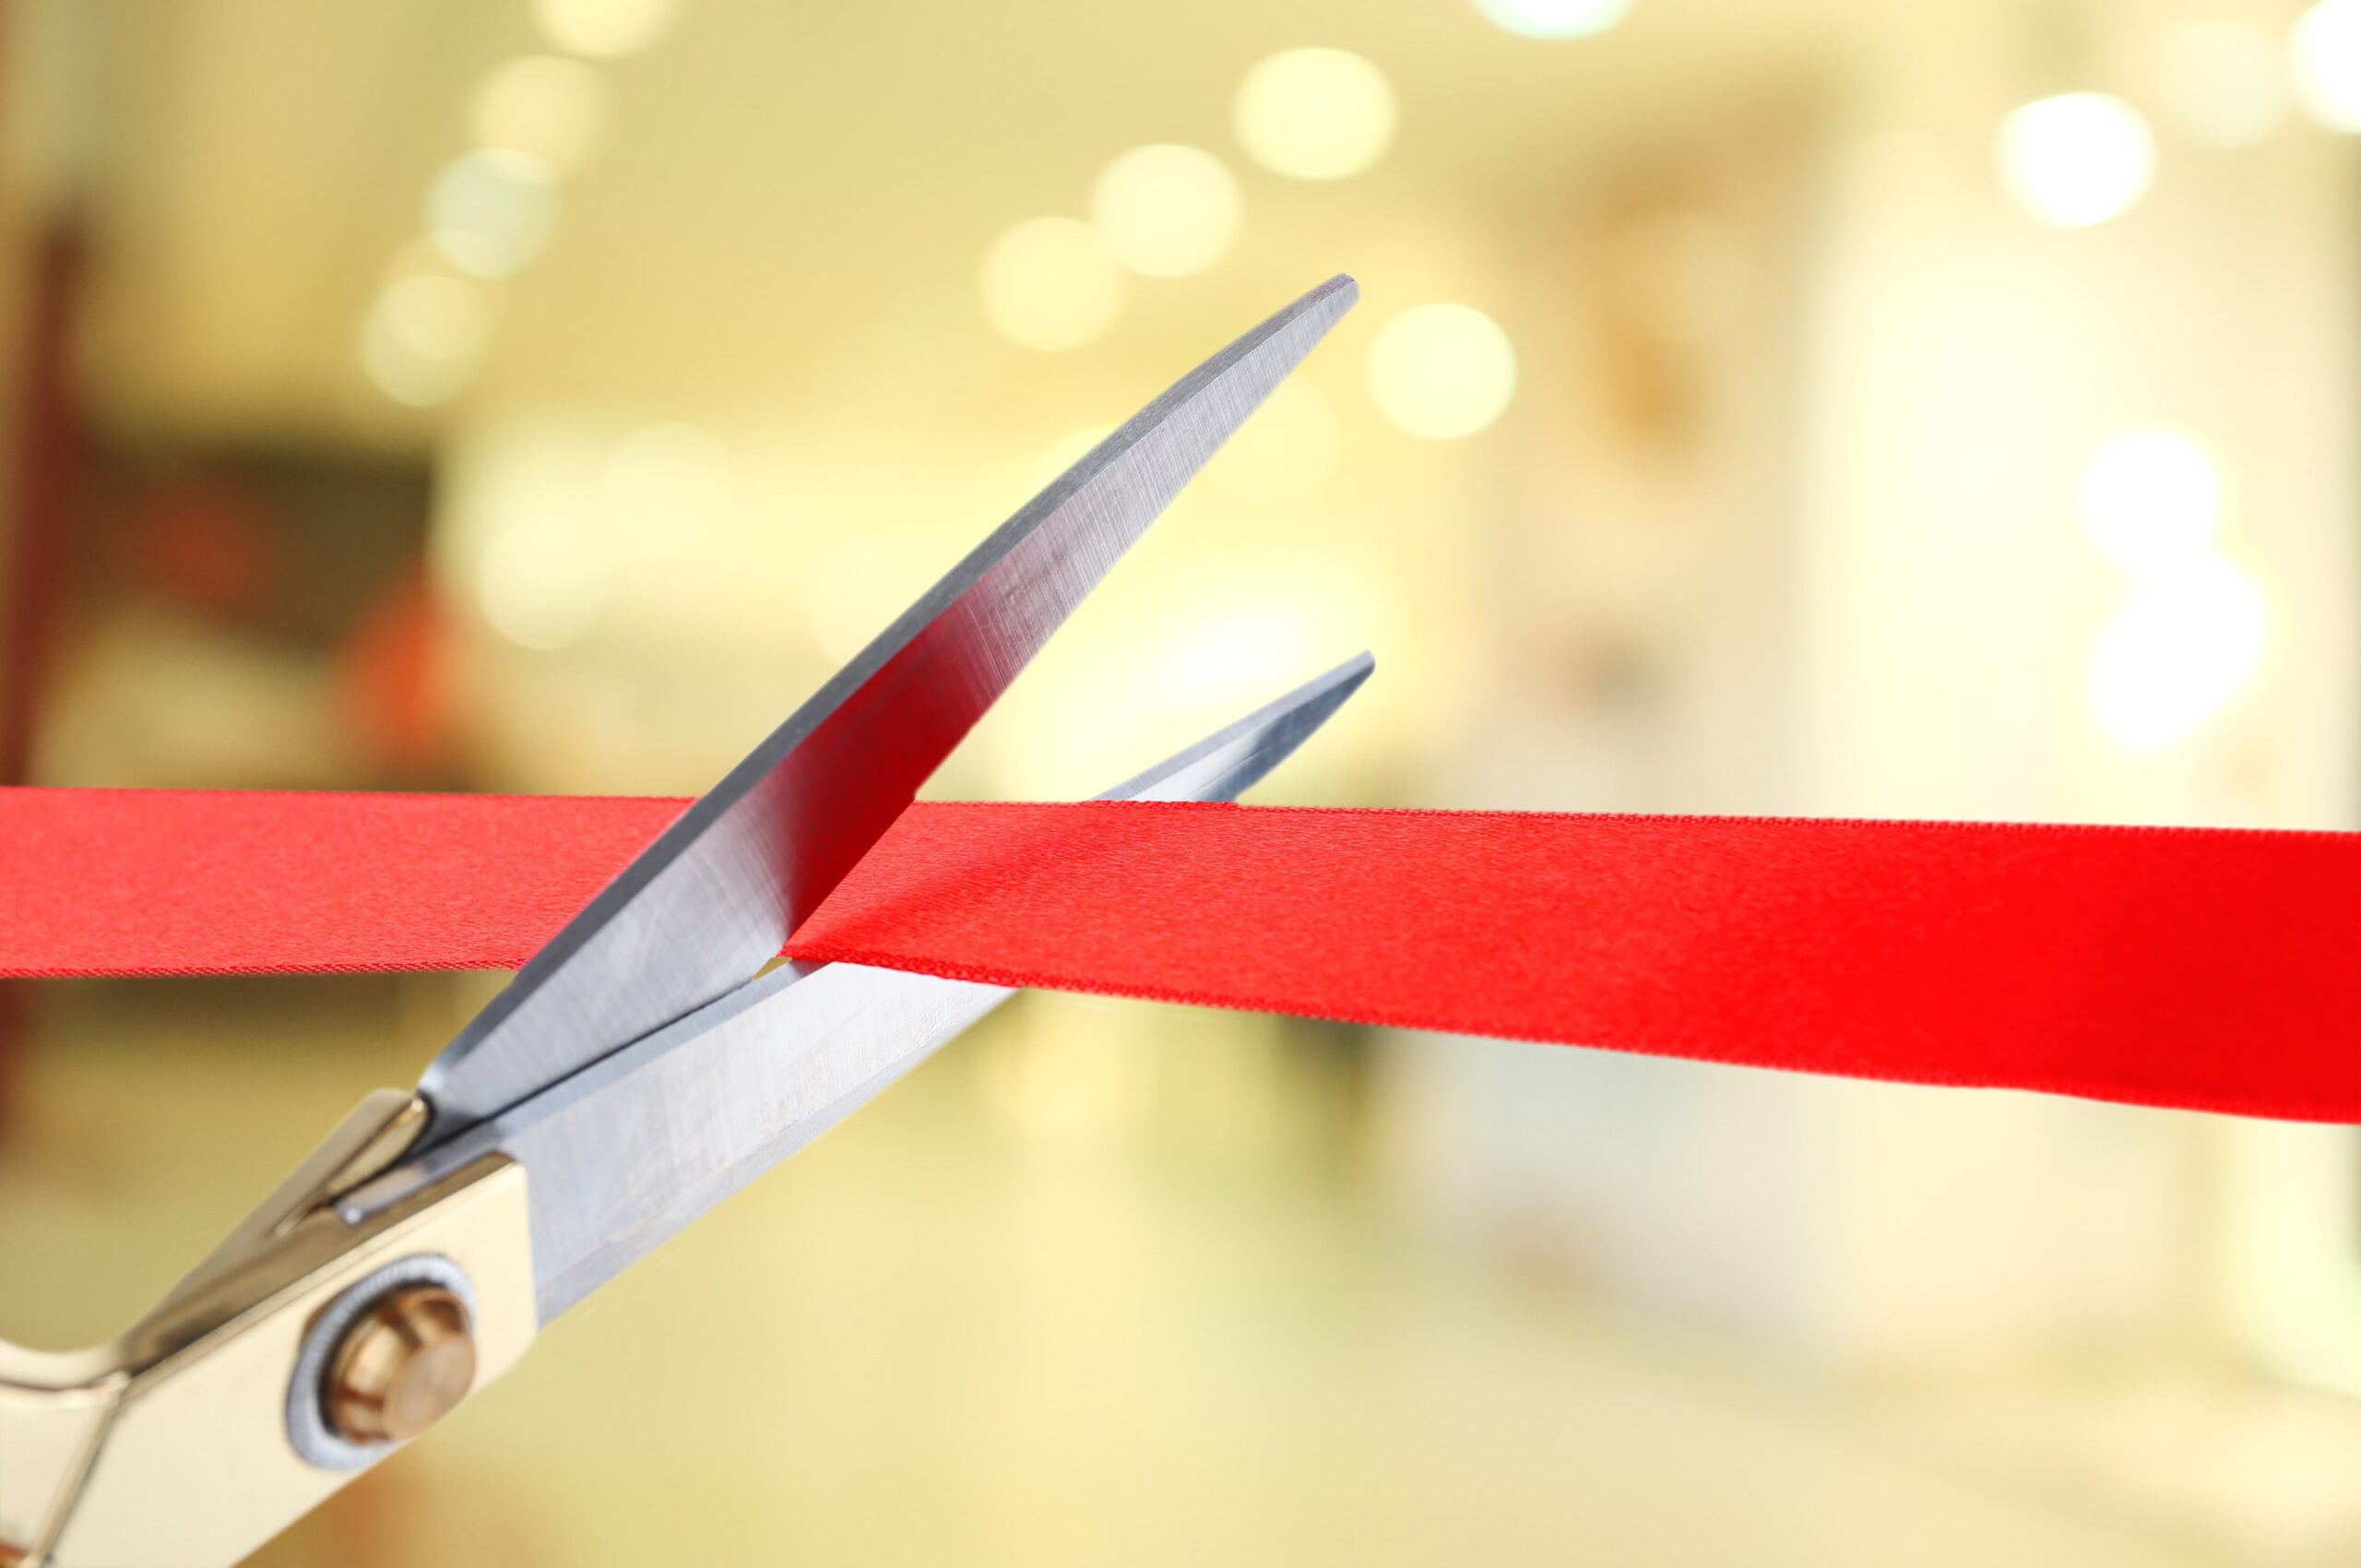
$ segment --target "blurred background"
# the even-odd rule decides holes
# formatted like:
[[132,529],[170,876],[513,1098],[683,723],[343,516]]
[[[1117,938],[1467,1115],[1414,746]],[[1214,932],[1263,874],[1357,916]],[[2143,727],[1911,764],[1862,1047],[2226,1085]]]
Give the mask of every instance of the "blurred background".
[[[779,5],[755,0],[0,0],[0,783],[694,793],[995,522],[1195,360],[1333,271],[1356,273],[1365,302],[1176,506],[934,783],[946,797],[1090,794],[1364,645],[1380,675],[1261,800],[2354,827],[2361,788],[2361,0],[1464,0]],[[2361,1545],[2361,1134],[1030,995],[548,1333],[526,1367],[263,1553],[275,1565],[925,1562],[2343,1563]],[[48,1347],[98,1339],[138,1312],[367,1088],[407,1083],[500,976],[19,984],[0,996],[0,1336]]]

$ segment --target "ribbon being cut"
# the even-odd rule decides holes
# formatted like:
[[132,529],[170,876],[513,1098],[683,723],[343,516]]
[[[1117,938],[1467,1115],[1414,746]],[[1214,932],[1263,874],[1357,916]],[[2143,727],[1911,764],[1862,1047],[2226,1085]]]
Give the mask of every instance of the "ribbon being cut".
[[[955,978],[1919,1083],[2011,1087],[2233,1113],[2344,1123],[2361,1112],[2361,835],[2320,833],[1758,818],[1292,809],[1193,803],[959,804],[915,803],[791,937],[787,955]],[[688,804],[662,799],[38,790],[0,790],[0,975],[211,974],[516,967],[534,952]]]
[[0,975],[18,977],[516,968],[409,1090],[373,1094],[135,1331],[89,1353],[0,1355],[0,1558],[64,1567],[231,1562],[514,1365],[543,1326],[863,1103],[1025,985],[1807,1071],[2328,1121],[2361,1121],[2359,838],[2337,835],[1656,816],[1276,809],[1229,804],[1308,740],[1370,673],[1367,656],[1348,660],[1086,804],[913,804],[919,790],[1165,504],[1353,302],[1347,278],[1320,286],[1189,373],[999,527],[698,800],[49,790],[0,790]]

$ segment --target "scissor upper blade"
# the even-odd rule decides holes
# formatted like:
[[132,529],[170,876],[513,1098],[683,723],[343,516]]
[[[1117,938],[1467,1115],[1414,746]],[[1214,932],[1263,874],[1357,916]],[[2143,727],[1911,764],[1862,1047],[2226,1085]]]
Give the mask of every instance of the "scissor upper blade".
[[542,949],[430,1066],[420,1087],[435,1109],[430,1141],[441,1142],[742,984],[871,846],[1048,637],[1201,466],[1354,302],[1357,286],[1342,276],[1311,291],[1202,364],[1093,450],[993,533],[668,829]]
[[[788,965],[605,1058],[503,1113],[428,1149],[342,1202],[355,1221],[488,1153],[504,1153],[526,1166],[539,1313],[544,1324],[746,1182],[831,1127],[1011,994],[998,987],[839,963],[807,971]],[[1292,753],[1368,676],[1364,654],[1162,764],[1104,798],[1169,800],[1232,798]]]

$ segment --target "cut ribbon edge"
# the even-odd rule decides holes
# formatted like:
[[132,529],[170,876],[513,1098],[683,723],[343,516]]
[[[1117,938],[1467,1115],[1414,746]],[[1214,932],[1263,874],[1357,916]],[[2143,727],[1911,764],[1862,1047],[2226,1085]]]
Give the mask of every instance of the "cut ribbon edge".
[[[866,963],[940,976],[1870,1078],[2029,1089],[2127,1102],[2313,1121],[2361,1121],[2361,835],[1808,819],[1329,810],[1128,802],[1005,806],[920,802],[904,815],[788,944],[797,959]],[[0,975],[208,974],[514,967],[536,949],[687,803],[640,798],[0,790]]]

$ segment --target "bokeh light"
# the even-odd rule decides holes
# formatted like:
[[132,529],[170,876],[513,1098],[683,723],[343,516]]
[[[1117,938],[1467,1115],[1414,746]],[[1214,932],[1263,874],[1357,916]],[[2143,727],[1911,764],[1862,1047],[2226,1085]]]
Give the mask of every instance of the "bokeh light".
[[2002,186],[2023,210],[2041,221],[2061,228],[2088,227],[2119,215],[2136,203],[2147,189],[2154,169],[2154,140],[2143,118],[2125,101],[2103,93],[2079,92],[2042,99],[2019,107],[2003,118],[1997,136],[1996,157]]
[[639,53],[658,40],[675,22],[682,0],[533,0],[533,11],[540,27],[553,45],[569,53],[591,57],[611,58]]
[[471,107],[471,128],[477,141],[485,148],[514,149],[538,159],[554,174],[564,175],[578,168],[597,146],[606,118],[607,92],[598,70],[577,60],[553,55],[536,55],[514,60],[493,71],[480,84]]
[[2086,467],[2081,492],[2081,514],[2090,540],[2117,565],[2136,576],[2174,568],[2204,551],[2213,537],[2223,494],[2221,481],[2213,462],[2194,441],[2165,430],[2137,430],[2115,435],[2099,447]]
[[1214,457],[1205,469],[1205,482],[1233,499],[1263,504],[1290,501],[1313,490],[1334,467],[1338,437],[1336,415],[1331,402],[1300,373],[1279,385],[1263,405]]
[[1177,277],[1202,271],[1228,253],[1238,236],[1241,205],[1238,183],[1226,165],[1209,152],[1185,145],[1159,144],[1134,148],[1112,160],[1097,177],[1091,194],[1090,216],[1110,254],[1129,270],[1150,277]]
[[2260,588],[2245,572],[2216,555],[2202,552],[2139,579],[2127,601],[2101,634],[2093,650],[2087,671],[2087,689],[2094,717],[2108,738],[2126,752],[2144,754],[2161,751],[2189,737],[2246,683],[2260,664],[2268,629],[2268,610]]
[[1338,179],[1363,172],[1380,160],[1392,145],[1397,126],[1398,108],[1394,89],[1383,72],[1363,56],[1335,48],[1308,47],[1286,50],[1261,60],[1242,77],[1233,103],[1233,130],[1242,147],[1257,163],[1275,173],[1305,180]]
[[2299,17],[2290,39],[2291,64],[2298,101],[2307,114],[2324,128],[2345,134],[2361,134],[2361,0],[2320,0]]
[[469,364],[425,358],[404,347],[388,327],[381,313],[373,310],[364,316],[355,345],[360,363],[371,385],[391,400],[413,408],[430,408],[447,401],[465,386],[473,371]]
[[1527,37],[1552,39],[1589,37],[1612,30],[1629,15],[1631,0],[1474,0],[1477,9],[1503,30]]
[[736,500],[736,470],[728,445],[716,433],[692,423],[670,422],[642,428],[621,441],[608,457],[601,478],[600,505],[603,517],[619,540],[644,555],[678,557],[718,539],[730,520]]
[[476,575],[477,603],[486,621],[498,634],[519,647],[539,651],[554,650],[576,645],[597,626],[607,607],[611,588],[609,563],[593,530],[575,526],[571,519],[552,513],[535,513],[517,517],[492,534],[478,562]]
[[1434,439],[1452,439],[1474,434],[1490,425],[1508,406],[1516,384],[1516,354],[1507,334],[1490,316],[1465,303],[1438,303],[1415,307],[1393,318],[1379,333],[1368,355],[1369,384],[1375,401],[1388,419],[1409,434]]
[[1074,349],[1101,336],[1120,313],[1125,293],[1122,275],[1097,229],[1074,219],[1046,217],[1023,221],[1003,233],[986,252],[979,282],[983,310],[991,325],[1012,340],[1027,348],[1050,351]]
[[511,148],[476,149],[455,160],[434,179],[426,205],[429,232],[444,255],[458,268],[483,278],[511,275],[531,262],[545,244],[555,219],[556,194],[551,167],[536,157]]
[[2165,30],[2158,39],[2153,61],[2158,107],[2173,129],[2201,144],[2222,147],[2247,147],[2265,139],[2284,115],[2278,47],[2261,29],[2242,22],[2213,18],[2180,22]]
[[1319,669],[1323,656],[1311,607],[1273,596],[1197,622],[1158,649],[1149,676],[1161,701],[1175,706],[1211,710],[1240,709],[1263,699],[1275,684],[1298,671]]
[[362,367],[378,389],[397,402],[422,408],[447,400],[470,379],[489,333],[492,311],[480,284],[443,273],[423,272],[396,277],[382,289],[363,320],[358,347]]
[[428,274],[408,277],[386,285],[375,307],[385,319],[391,334],[406,350],[425,358],[454,362],[473,360],[482,349],[490,327],[490,309],[481,286],[461,278]]
[[2080,498],[2084,527],[2096,547],[2131,577],[2130,595],[2095,641],[2086,672],[2089,702],[2102,730],[2119,748],[2136,754],[2163,750],[2188,737],[2250,677],[2260,663],[2269,619],[2264,596],[2250,576],[2212,549],[2224,491],[2215,465],[2199,443],[2172,432],[2149,429],[2121,433],[2100,445],[2085,469]]

